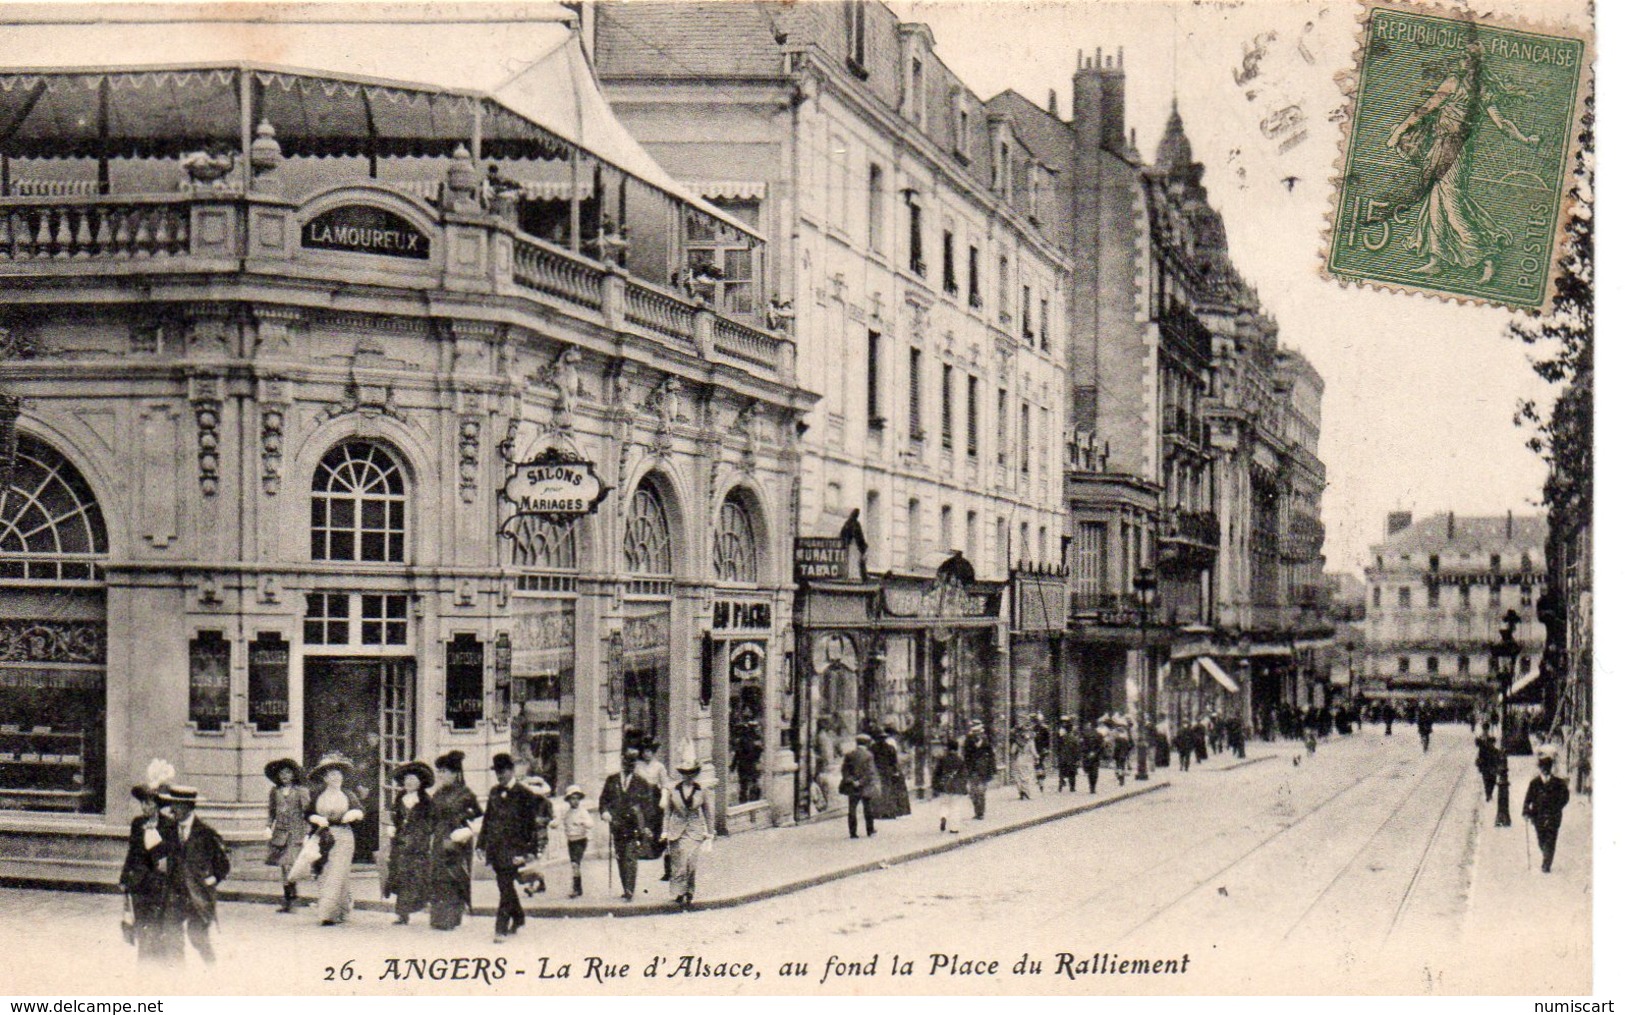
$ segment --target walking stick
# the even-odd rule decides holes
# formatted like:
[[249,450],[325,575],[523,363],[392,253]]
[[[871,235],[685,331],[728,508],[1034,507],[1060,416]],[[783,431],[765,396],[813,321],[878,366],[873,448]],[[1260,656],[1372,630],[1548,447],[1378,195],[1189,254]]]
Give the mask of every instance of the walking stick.
[[1526,817],[1525,826],[1526,862],[1526,871],[1532,870],[1532,862],[1530,853],[1529,838],[1529,830],[1530,822]]

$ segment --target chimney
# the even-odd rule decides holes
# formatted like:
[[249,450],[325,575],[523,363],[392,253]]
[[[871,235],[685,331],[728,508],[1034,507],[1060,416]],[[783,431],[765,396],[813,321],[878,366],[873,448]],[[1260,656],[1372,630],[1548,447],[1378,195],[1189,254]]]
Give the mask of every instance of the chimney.
[[1101,71],[1101,142],[1103,146],[1120,153],[1124,151],[1126,146],[1125,108],[1126,90],[1123,57],[1123,49],[1119,47],[1115,64],[1108,59],[1105,69]]
[[1506,540],[1510,543],[1513,539],[1513,512],[1509,509],[1507,513],[1506,526]]
[[1058,96],[1055,89],[1049,89],[1048,96],[1047,110],[1050,116],[1059,119],[1058,104]]
[[1455,533],[1455,520],[1453,510],[1447,514],[1447,541],[1453,541]]
[[1386,535],[1391,536],[1410,527],[1412,523],[1412,513],[1407,511],[1398,511],[1387,514]]

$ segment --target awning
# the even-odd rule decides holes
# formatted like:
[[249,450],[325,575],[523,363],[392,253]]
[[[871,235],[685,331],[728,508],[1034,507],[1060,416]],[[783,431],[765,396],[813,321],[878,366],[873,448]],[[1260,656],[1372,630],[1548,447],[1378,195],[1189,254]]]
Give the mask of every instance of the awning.
[[1541,677],[1542,671],[1538,668],[1533,668],[1510,685],[1507,692],[1509,699],[1531,685]]
[[1209,656],[1201,656],[1196,659],[1199,667],[1224,688],[1231,693],[1237,693],[1240,689],[1239,685]]

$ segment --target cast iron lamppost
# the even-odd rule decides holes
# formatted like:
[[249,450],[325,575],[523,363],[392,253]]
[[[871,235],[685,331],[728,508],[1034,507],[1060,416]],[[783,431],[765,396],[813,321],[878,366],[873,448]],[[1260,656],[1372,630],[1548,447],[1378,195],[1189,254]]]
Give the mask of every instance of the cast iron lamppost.
[[1152,698],[1155,676],[1148,654],[1148,623],[1150,614],[1155,605],[1157,592],[1157,581],[1152,568],[1142,566],[1133,582],[1137,605],[1141,637],[1142,681],[1140,691],[1140,734],[1137,745],[1137,764],[1135,777],[1137,781],[1149,781],[1148,760],[1149,742],[1154,733],[1151,721],[1154,714]]
[[1499,735],[1501,751],[1497,779],[1497,809],[1494,823],[1496,827],[1511,827],[1509,773],[1508,768],[1507,717],[1509,690],[1515,675],[1520,649],[1516,641],[1516,632],[1520,617],[1516,610],[1508,610],[1499,631],[1499,641],[1491,646],[1492,671],[1500,689],[1500,710]]

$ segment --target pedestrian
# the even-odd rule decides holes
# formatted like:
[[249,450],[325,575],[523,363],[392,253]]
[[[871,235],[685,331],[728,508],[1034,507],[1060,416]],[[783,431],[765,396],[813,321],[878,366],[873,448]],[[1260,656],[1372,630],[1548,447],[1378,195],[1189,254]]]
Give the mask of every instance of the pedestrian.
[[499,893],[499,900],[495,918],[495,943],[499,944],[522,928],[526,919],[516,886],[518,871],[536,855],[536,796],[515,783],[515,765],[511,754],[500,752],[492,757],[492,770],[497,783],[489,792],[475,846],[493,872]]
[[1167,731],[1168,723],[1166,717],[1162,717],[1153,727],[1154,763],[1156,767],[1165,768],[1171,764],[1171,741]]
[[1035,712],[1030,715],[1030,729],[1034,746],[1036,783],[1038,792],[1043,793],[1053,739],[1052,732],[1041,713]]
[[696,887],[700,854],[708,848],[714,837],[714,818],[711,794],[696,781],[702,767],[693,748],[689,744],[678,761],[679,780],[668,795],[663,818],[661,837],[667,844],[666,853],[671,859],[671,893],[679,908],[686,909],[692,906]]
[[1114,717],[1112,729],[1112,746],[1115,774],[1120,786],[1126,783],[1129,759],[1133,749],[1133,741],[1126,718],[1119,715]]
[[1180,771],[1189,771],[1193,750],[1191,740],[1193,729],[1188,723],[1180,727],[1174,736],[1174,744],[1179,761]]
[[268,799],[268,848],[265,864],[280,868],[283,898],[277,913],[288,914],[298,903],[298,886],[290,877],[291,868],[302,847],[307,830],[306,817],[311,807],[311,793],[303,783],[301,766],[292,758],[282,758],[269,763],[265,768],[266,777],[272,784]]
[[958,835],[967,786],[965,768],[956,744],[950,737],[945,742],[941,756],[937,760],[932,775],[932,788],[940,804],[939,831]]
[[1486,721],[1480,734],[1475,739],[1476,755],[1475,766],[1479,771],[1484,789],[1486,803],[1490,801],[1494,794],[1500,762],[1500,753],[1491,734],[1489,725]]
[[866,733],[859,733],[855,739],[854,747],[842,758],[840,792],[848,798],[848,825],[850,838],[857,838],[858,810],[862,809],[867,837],[875,834],[873,802],[880,790],[879,777],[870,748],[872,737]]
[[218,884],[230,874],[229,854],[219,833],[194,814],[199,792],[195,788],[171,784],[158,791],[160,848],[159,869],[163,876],[161,931],[163,956],[172,961],[182,960],[185,940],[190,942],[206,964],[214,964],[215,958],[209,930],[217,919],[216,901]]
[[1196,763],[1204,763],[1208,756],[1208,747],[1207,720],[1203,718],[1196,721],[1193,725],[1191,736],[1191,745]]
[[1076,792],[1078,770],[1082,759],[1082,744],[1073,726],[1074,721],[1072,716],[1063,716],[1057,736],[1055,752],[1057,771],[1057,792],[1064,788],[1073,793]]
[[354,825],[362,820],[365,814],[358,796],[344,786],[346,778],[353,777],[356,770],[350,760],[342,754],[333,753],[324,756],[311,771],[311,779],[323,783],[323,789],[309,802],[308,823],[317,830],[322,846],[321,868],[317,883],[317,917],[321,926],[334,926],[347,919],[353,904],[350,876],[355,853]]
[[411,915],[424,909],[429,904],[433,817],[428,791],[435,783],[434,771],[422,761],[414,761],[398,767],[392,778],[399,788],[392,809],[393,836],[391,840],[388,866],[381,894],[384,899],[395,898],[396,925],[408,925]]
[[889,724],[884,727],[882,735],[872,739],[871,752],[874,757],[880,790],[876,800],[875,815],[877,819],[890,819],[909,815],[911,811],[908,787],[901,767],[900,754],[896,728]]
[[549,844],[550,830],[554,817],[553,788],[544,776],[533,774],[534,761],[525,754],[514,756],[514,785],[528,792],[534,799],[534,819],[536,846],[535,857],[518,872],[517,880],[527,898],[546,892],[546,884],[542,869]]
[[465,912],[471,910],[472,854],[475,834],[471,825],[483,815],[477,799],[464,782],[464,752],[453,750],[435,759],[435,782],[430,804],[431,829],[430,882],[430,922],[433,929],[449,931],[458,928]]
[[1240,759],[1245,759],[1246,729],[1240,718],[1232,718],[1229,722],[1228,727],[1229,745],[1233,753]]
[[644,826],[648,833],[643,849],[643,859],[663,859],[662,881],[669,881],[672,875],[670,861],[664,858],[665,843],[659,839],[658,832],[662,824],[666,798],[672,783],[668,770],[659,757],[661,742],[653,734],[645,734],[638,740],[640,755],[635,771],[642,783],[639,799],[643,812]]
[[1030,800],[1038,791],[1036,777],[1036,748],[1034,734],[1019,725],[1012,735],[1011,766],[1011,773],[1018,791],[1018,800]]
[[565,836],[572,873],[572,885],[571,898],[580,898],[583,894],[582,863],[586,853],[595,819],[584,805],[585,794],[578,785],[571,784],[564,793],[565,809],[556,820]]
[[1089,792],[1092,796],[1097,793],[1098,780],[1102,761],[1107,749],[1107,729],[1104,725],[1104,716],[1102,722],[1096,726],[1084,728],[1080,736],[1080,761],[1086,777]]
[[607,777],[599,797],[599,814],[609,823],[613,861],[618,872],[624,901],[631,902],[635,896],[639,862],[648,848],[650,833],[645,805],[651,791],[658,796],[659,790],[651,786],[636,773],[642,753],[637,748],[629,746],[623,750],[621,772]]
[[1424,753],[1428,753],[1434,721],[1431,711],[1424,705],[1418,712],[1416,724]]
[[1591,795],[1591,736],[1589,723],[1581,723],[1571,746],[1573,754],[1573,770],[1575,777],[1575,792],[1584,795]]
[[974,820],[985,820],[987,787],[994,777],[997,769],[992,742],[987,738],[983,722],[975,721],[971,725],[962,749],[962,756],[965,769],[967,790],[972,803]]
[[1563,811],[1569,800],[1569,790],[1565,781],[1554,774],[1555,753],[1542,752],[1537,755],[1538,772],[1529,784],[1522,810],[1524,818],[1534,825],[1538,844],[1542,854],[1542,873],[1549,873],[1554,857]]
[[146,783],[132,785],[130,792],[141,812],[130,823],[127,851],[119,882],[125,897],[123,924],[125,939],[136,946],[138,962],[160,961],[178,957],[166,955],[162,936],[167,864],[160,864],[163,854],[158,795],[175,773],[173,767],[159,758],[148,765]]
[[1395,710],[1390,702],[1385,701],[1381,708],[1382,720],[1384,724],[1384,736],[1391,736],[1393,724],[1395,717]]

